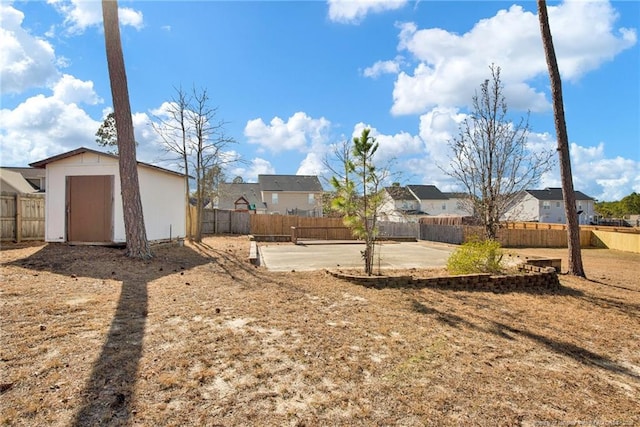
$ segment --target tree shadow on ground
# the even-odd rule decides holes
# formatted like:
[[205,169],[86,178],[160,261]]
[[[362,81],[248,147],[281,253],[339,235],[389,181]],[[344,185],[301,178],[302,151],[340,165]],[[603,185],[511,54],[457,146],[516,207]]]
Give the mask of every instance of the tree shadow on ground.
[[[476,323],[457,315],[441,311],[435,308],[428,306],[414,298],[410,300],[412,310],[431,317],[437,321],[453,328],[465,327],[478,332],[489,333],[510,341],[516,340],[518,336],[532,340],[561,355],[569,357],[580,363],[627,376],[640,381],[640,376],[629,369],[617,363],[609,358],[568,342],[548,337],[520,328],[515,327],[480,316],[475,316],[480,322]],[[480,321],[488,326],[481,326]]]
[[123,249],[109,247],[87,246],[69,246],[65,244],[48,244],[39,251],[26,258],[13,261],[11,265],[68,276],[72,278],[87,277],[122,281],[117,307],[99,356],[94,364],[89,378],[81,395],[81,402],[74,421],[73,426],[100,425],[125,425],[130,423],[132,398],[135,389],[139,364],[143,351],[143,342],[148,312],[148,284],[156,279],[211,262],[211,258],[202,255],[187,247],[167,246],[154,248],[154,259],[142,260],[127,258]]
[[514,334],[522,336],[537,342],[558,354],[567,356],[583,364],[598,367],[616,373],[625,375],[640,381],[640,375],[606,357],[571,343],[564,341],[547,337],[527,330],[512,327],[498,322],[494,322],[496,329],[502,331],[506,330]]
[[204,242],[191,242],[197,252],[204,256],[208,256],[215,261],[221,260],[224,262],[218,262],[218,264],[222,269],[231,279],[243,283],[247,282],[243,278],[238,275],[233,273],[231,269],[226,266],[225,263],[232,265],[236,269],[245,274],[256,277],[262,277],[259,267],[248,262],[248,251],[246,260],[239,259],[233,252],[226,252],[223,250],[215,248]]

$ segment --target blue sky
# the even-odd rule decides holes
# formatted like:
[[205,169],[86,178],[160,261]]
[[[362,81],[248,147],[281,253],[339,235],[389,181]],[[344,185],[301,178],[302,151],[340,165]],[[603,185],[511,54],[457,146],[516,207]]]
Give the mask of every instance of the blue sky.
[[[488,75],[491,62],[501,67],[506,99],[513,121],[531,112],[529,143],[533,149],[555,148],[555,135],[546,66],[540,40],[535,2],[433,1],[278,1],[119,1],[122,39],[140,160],[171,167],[149,122],[162,113],[176,86],[206,88],[221,120],[227,121],[226,133],[238,142],[229,148],[246,162],[231,167],[226,174],[254,182],[260,173],[327,175],[323,161],[333,145],[356,135],[365,127],[371,127],[380,144],[377,160],[382,165],[393,159],[394,179],[404,184],[434,184],[446,192],[460,189],[438,166],[449,167],[447,141],[456,135],[476,89]],[[111,105],[99,1],[2,1],[0,16],[1,48],[0,163],[4,166],[20,166],[82,146],[98,149],[94,135]],[[575,188],[600,200],[617,200],[640,188],[640,49],[637,38],[640,25],[640,2],[571,1],[549,3],[549,15],[561,71]],[[538,187],[560,186],[558,166],[542,177]]]

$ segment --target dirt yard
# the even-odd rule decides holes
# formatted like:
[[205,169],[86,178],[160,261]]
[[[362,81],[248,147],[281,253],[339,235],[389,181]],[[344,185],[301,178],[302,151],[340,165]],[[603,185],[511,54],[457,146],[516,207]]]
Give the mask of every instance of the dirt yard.
[[[248,263],[249,241],[246,237],[208,237],[201,245],[155,247],[155,258],[148,262],[125,259],[122,249],[51,244],[3,245],[1,253],[0,318],[0,423],[4,425],[48,426],[130,425],[151,426],[307,426],[338,425],[441,426],[640,425],[640,255],[602,250],[583,250],[584,264],[591,281],[561,276],[562,290],[555,293],[526,292],[502,294],[412,288],[375,290],[341,281],[321,272],[273,273]],[[519,250],[518,254],[566,257],[566,250]]]

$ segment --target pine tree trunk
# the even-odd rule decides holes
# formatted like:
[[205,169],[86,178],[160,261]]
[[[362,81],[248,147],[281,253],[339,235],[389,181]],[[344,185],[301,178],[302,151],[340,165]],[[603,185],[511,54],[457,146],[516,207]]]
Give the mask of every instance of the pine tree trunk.
[[117,0],[102,0],[106,50],[109,74],[118,139],[119,166],[127,251],[128,257],[141,258],[150,258],[152,255],[146,235],[139,185],[134,134],[124,61],[120,37]]
[[568,249],[568,273],[576,276],[585,277],[581,256],[580,239],[580,232],[576,207],[571,168],[568,137],[564,112],[561,81],[548,19],[546,0],[537,0],[538,12],[542,40],[550,77],[553,106],[558,148],[565,212],[567,219]]

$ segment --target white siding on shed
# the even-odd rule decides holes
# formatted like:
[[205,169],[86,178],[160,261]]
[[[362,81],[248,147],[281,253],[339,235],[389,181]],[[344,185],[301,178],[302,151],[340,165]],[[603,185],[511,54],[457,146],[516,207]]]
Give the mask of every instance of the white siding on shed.
[[[123,214],[118,160],[111,156],[89,151],[54,161],[46,165],[46,179],[47,183],[46,204],[45,238],[46,242],[64,242],[66,238],[66,176],[101,175],[114,175],[113,206],[113,242],[126,242]],[[138,168],[140,188],[147,238],[151,241],[185,236],[186,211],[185,200],[186,183],[183,176],[140,164]]]

